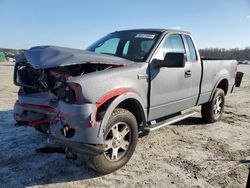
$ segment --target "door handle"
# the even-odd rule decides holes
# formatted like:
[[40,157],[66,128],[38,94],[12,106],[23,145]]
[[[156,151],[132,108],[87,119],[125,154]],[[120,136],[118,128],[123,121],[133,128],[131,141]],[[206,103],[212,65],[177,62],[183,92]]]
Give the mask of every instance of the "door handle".
[[185,70],[185,78],[187,78],[191,77],[191,70]]

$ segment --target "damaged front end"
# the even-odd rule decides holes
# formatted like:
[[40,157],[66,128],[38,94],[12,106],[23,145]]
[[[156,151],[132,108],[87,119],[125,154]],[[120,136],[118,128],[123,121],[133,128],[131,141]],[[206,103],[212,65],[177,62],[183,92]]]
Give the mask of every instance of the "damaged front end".
[[[47,53],[44,53],[44,48],[38,47],[23,54],[19,61],[16,63],[14,71],[14,84],[21,87],[18,93],[18,99],[15,104],[14,109],[14,117],[19,125],[24,125],[33,127],[42,132],[50,135],[65,146],[73,149],[78,152],[95,155],[103,152],[103,139],[100,135],[100,121],[96,120],[97,105],[86,100],[83,95],[83,90],[82,86],[71,81],[75,77],[83,76],[90,73],[97,72],[125,65],[121,63],[115,64],[102,61],[101,57],[102,55],[83,51],[75,53],[71,49],[69,54],[64,48],[58,47],[46,47]],[[48,58],[43,57],[55,53],[55,56]],[[61,62],[70,62],[73,57],[72,63],[59,63],[60,60],[65,59]],[[86,52],[87,60],[82,57]],[[109,57],[105,57],[103,60],[107,61]],[[91,54],[94,60],[90,61]],[[34,56],[34,50],[36,55]]]

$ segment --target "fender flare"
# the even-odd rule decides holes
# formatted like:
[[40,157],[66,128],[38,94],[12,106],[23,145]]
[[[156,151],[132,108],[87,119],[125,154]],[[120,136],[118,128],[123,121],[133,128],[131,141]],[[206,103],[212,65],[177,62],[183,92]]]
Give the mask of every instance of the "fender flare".
[[140,108],[143,121],[144,125],[146,122],[146,110],[142,107],[144,107],[143,102],[140,96],[133,92],[127,92],[129,93],[125,93],[121,95],[120,95],[113,100],[107,109],[103,118],[101,122],[98,134],[98,137],[102,137],[107,124],[110,117],[112,113],[119,104],[127,99],[133,99],[140,104]]
[[222,75],[218,80],[215,85],[213,89],[209,98],[209,102],[211,102],[211,100],[212,100],[216,89],[221,81],[225,79],[229,82],[229,76],[227,75]]

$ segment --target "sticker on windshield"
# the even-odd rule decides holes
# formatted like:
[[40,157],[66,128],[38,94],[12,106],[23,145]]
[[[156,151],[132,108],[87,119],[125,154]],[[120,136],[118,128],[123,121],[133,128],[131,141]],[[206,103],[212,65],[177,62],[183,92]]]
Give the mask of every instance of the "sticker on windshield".
[[153,34],[138,34],[134,37],[137,38],[143,38],[150,39],[154,39],[155,35]]

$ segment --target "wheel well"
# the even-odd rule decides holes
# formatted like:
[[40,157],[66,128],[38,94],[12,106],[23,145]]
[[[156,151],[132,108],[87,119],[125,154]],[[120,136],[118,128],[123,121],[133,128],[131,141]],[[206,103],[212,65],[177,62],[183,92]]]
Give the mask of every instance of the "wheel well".
[[[145,121],[144,113],[140,103],[135,99],[134,99],[130,98],[132,99],[127,99],[121,102],[117,107],[126,109],[127,110],[131,112],[135,117],[137,121],[138,125],[139,125]],[[101,106],[97,109],[96,118],[97,121],[101,120],[103,117],[105,113],[109,106],[116,97],[113,97],[107,101]]]
[[143,117],[143,113],[144,113],[142,108],[141,107],[140,103],[135,99],[127,99],[123,101],[116,107],[127,109],[125,110],[127,110],[131,112],[135,117],[137,121],[138,125],[139,125],[145,121]]
[[223,79],[222,82],[221,80],[217,87],[218,88],[222,89],[224,92],[226,96],[228,89],[228,80],[227,79]]
[[98,121],[102,120],[102,119],[104,116],[107,109],[111,103],[116,97],[114,97],[110,99],[103,104],[97,109],[96,116],[96,120]]

